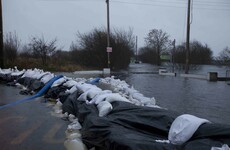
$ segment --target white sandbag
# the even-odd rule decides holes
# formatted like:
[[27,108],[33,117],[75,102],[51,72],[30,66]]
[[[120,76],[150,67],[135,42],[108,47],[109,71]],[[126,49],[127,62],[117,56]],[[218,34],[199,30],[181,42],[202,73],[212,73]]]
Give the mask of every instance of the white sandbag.
[[66,138],[71,140],[81,138],[81,136],[80,132],[66,132]]
[[106,116],[110,111],[111,113],[111,111],[113,108],[111,104],[107,101],[101,101],[97,106],[99,112],[99,116],[102,117]]
[[71,80],[66,81],[66,82],[62,85],[67,87],[70,88],[78,84],[76,81],[71,79]]
[[98,88],[94,85],[90,85],[92,84],[83,83],[85,84],[78,84],[77,87],[79,91],[79,92],[83,93],[93,88]]
[[154,108],[158,108],[163,109],[161,107],[157,105],[148,104],[143,106]]
[[3,75],[10,74],[13,72],[11,68],[7,69],[0,69],[0,74],[5,74]]
[[90,99],[94,98],[95,96],[102,92],[103,91],[99,88],[93,88],[87,91],[87,97]]
[[161,143],[170,144],[170,141],[168,140],[154,140],[158,143]]
[[44,83],[45,84],[51,79],[54,77],[54,74],[49,73],[49,74],[44,75],[41,79],[40,81]]
[[77,119],[76,116],[72,114],[70,114],[68,115],[68,119],[70,122],[74,122],[78,121],[78,117]]
[[105,90],[99,93],[93,98],[92,99],[91,101],[86,104],[97,104],[101,101],[105,100],[105,98],[109,95],[107,94],[111,94],[113,92],[110,90]]
[[146,97],[142,97],[144,98],[140,99],[140,102],[145,105],[155,105],[156,103],[156,101],[154,97],[150,98]]
[[20,76],[24,74],[25,70],[23,69],[22,71],[14,72],[11,73],[11,76]]
[[53,108],[55,113],[59,114],[62,113],[62,106],[63,104],[58,100],[56,104],[55,104]]
[[65,81],[66,83],[66,79],[63,77],[61,78],[57,79],[59,80],[54,81],[52,85],[51,84],[51,88],[56,87],[64,83]]
[[90,89],[87,91],[83,93],[79,96],[77,100],[82,101],[87,101],[91,99],[101,92],[102,90],[98,88],[94,88]]
[[131,103],[129,100],[124,97],[123,98],[120,94],[116,93],[112,93],[108,95],[105,100],[106,101],[111,102],[109,103],[116,101],[120,101],[127,102]]
[[199,118],[195,116],[187,114],[185,114],[176,118],[173,122],[170,128],[168,138],[172,144],[178,145],[182,145],[184,143],[189,140],[199,127],[201,124],[209,122],[209,121],[205,119]]
[[230,150],[229,146],[226,144],[225,144],[221,147],[212,147],[211,150]]
[[67,130],[72,132],[78,130],[80,130],[82,128],[81,124],[77,121],[74,122],[68,125]]
[[155,105],[156,103],[156,101],[154,97],[150,98],[144,96],[143,94],[135,92],[134,94],[133,92],[131,96],[134,97],[132,98],[137,100],[140,101],[141,104],[146,105]]
[[84,143],[83,143],[81,139],[77,138],[79,139],[72,139],[74,140],[69,139],[64,142],[64,144],[67,150],[87,150],[87,148]]
[[35,68],[33,71],[35,73],[31,76],[30,77],[30,78],[37,79],[38,75],[39,77],[42,72],[41,70]]
[[130,95],[129,96],[129,101],[130,101],[134,104],[138,106],[141,106],[142,105],[141,102],[135,99]]
[[132,87],[131,88],[127,87],[125,88],[124,89],[124,93],[128,95],[133,95],[135,93],[140,93]]
[[[107,96],[108,97],[111,93],[106,93],[108,94],[102,94],[95,96],[95,98],[93,98],[93,102],[94,100],[95,99],[95,104],[99,104],[100,102],[105,100]],[[90,100],[90,102],[91,102],[91,101]]]
[[36,79],[40,80],[41,78],[50,73],[48,72],[42,72],[38,75],[37,75]]
[[87,92],[83,93],[76,99],[79,101],[87,101]]
[[22,78],[27,77],[31,78],[36,72],[31,69],[28,69],[24,74],[22,77]]
[[78,90],[76,86],[72,86],[71,88],[66,90],[65,93],[67,93],[71,94]]

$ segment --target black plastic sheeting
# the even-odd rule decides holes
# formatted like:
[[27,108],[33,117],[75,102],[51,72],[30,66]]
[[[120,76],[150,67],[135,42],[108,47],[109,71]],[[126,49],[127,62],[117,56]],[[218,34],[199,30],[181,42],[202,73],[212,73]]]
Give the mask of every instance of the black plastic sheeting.
[[115,150],[119,149],[132,150],[179,150],[183,149],[184,150],[211,150],[212,146],[220,147],[224,144],[230,145],[230,125],[212,124],[209,123],[201,125],[190,140],[181,146],[176,146],[168,143],[164,143],[156,142],[156,140],[167,140],[170,127],[175,118],[182,114],[164,109],[154,108],[138,106],[128,103],[124,102],[112,102],[113,110],[105,117],[98,117],[98,111],[95,105],[87,105],[85,102],[77,101],[77,98],[80,94],[76,92],[70,95],[69,95],[63,105],[63,111],[73,114],[78,117],[79,121],[82,125],[82,130],[81,130],[83,142],[87,145],[88,148],[94,147],[101,150]]
[[27,86],[27,90],[24,90],[20,91],[20,94],[25,94],[23,95],[32,94],[31,91],[35,92],[39,91],[42,87],[44,87],[45,84],[42,82],[40,80],[27,77],[23,77],[22,79],[22,75],[18,76],[12,76],[9,74],[0,74],[0,81],[7,84],[9,86],[14,86],[17,84],[15,83],[20,83],[20,84],[25,86],[26,88]]
[[0,74],[0,82],[6,83],[13,82],[14,80],[18,81],[17,80],[22,77],[22,75],[17,76],[13,76],[10,74]]
[[[63,103],[65,99],[66,99],[69,94],[66,94],[65,91],[70,88],[68,88],[68,87],[60,85],[60,86],[53,87],[49,89],[45,96],[45,98],[51,98],[55,99],[59,98],[63,99],[63,102],[61,99],[62,104]],[[66,97],[62,98],[61,97],[65,96]]]
[[35,92],[40,90],[45,84],[39,80],[38,79],[34,79],[27,77],[23,77],[25,78],[20,78],[16,81],[19,83],[27,87],[27,90],[24,90],[19,93],[22,94],[30,94],[31,91],[34,91]]

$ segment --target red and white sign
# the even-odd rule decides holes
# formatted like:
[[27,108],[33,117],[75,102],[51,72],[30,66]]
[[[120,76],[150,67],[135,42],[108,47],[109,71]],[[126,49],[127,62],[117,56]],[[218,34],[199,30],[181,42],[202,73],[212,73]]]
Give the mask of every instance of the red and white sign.
[[112,52],[112,47],[107,47],[107,52],[110,53]]

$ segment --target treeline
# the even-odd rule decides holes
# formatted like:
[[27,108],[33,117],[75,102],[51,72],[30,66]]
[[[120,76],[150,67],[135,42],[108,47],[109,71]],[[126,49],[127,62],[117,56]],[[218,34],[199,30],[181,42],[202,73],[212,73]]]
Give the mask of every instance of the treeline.
[[[71,56],[72,61],[81,65],[86,66],[99,68],[103,68],[108,67],[108,56],[106,51],[107,43],[107,32],[105,29],[101,28],[102,29],[95,29],[89,33],[84,34],[78,33],[76,38],[80,40],[76,43],[72,43],[70,50]],[[130,62],[130,60],[133,55],[133,54],[135,43],[133,32],[131,29],[128,31],[114,29],[110,36],[110,44],[112,48],[112,53],[110,53],[110,67],[113,69],[120,69],[127,68]]]
[[215,61],[215,64],[223,65],[227,65],[230,66],[230,48],[229,47],[225,47],[220,53],[218,57],[216,57],[214,61]]
[[[63,51],[62,48],[57,46],[57,38],[46,40],[43,36],[39,37],[33,36],[27,44],[22,44],[16,33],[8,33],[4,35],[4,62],[6,68],[11,67],[18,66],[18,68],[33,68],[37,67],[49,70],[68,71],[91,69],[100,69],[108,67],[108,55],[106,51],[107,43],[107,32],[105,28],[96,28],[87,33],[82,33],[78,32],[68,51]],[[139,49],[139,58],[142,62],[160,65],[162,64],[162,57],[179,64],[185,64],[186,54],[186,48],[185,43],[179,44],[175,44],[175,41],[171,40],[169,34],[160,29],[152,29],[147,35],[145,39],[145,46]],[[134,57],[135,37],[131,28],[127,31],[119,29],[113,29],[110,36],[110,45],[112,48],[112,53],[110,53],[110,68],[114,70],[123,69],[128,66],[132,57]],[[198,41],[193,41],[190,43],[189,64],[208,64],[213,63],[223,65],[230,65],[230,48],[228,47],[224,48],[217,57],[213,57],[213,53],[207,44],[203,44]]]
[[[105,28],[94,28],[91,32],[87,33],[83,33],[77,32],[75,41],[71,45],[69,51],[64,51],[59,47],[57,45],[57,39],[47,40],[43,37],[32,37],[29,43],[22,45],[21,42],[16,33],[7,33],[4,37],[4,50],[5,66],[8,67],[18,66],[20,68],[32,68],[37,67],[51,70],[68,71],[78,70],[90,68],[101,69],[108,66],[108,55],[106,51],[107,43],[107,32]],[[110,68],[115,69],[122,69],[127,67],[133,54],[135,42],[132,29],[127,30],[129,31],[114,29],[110,35],[110,45],[112,48],[112,53],[110,53]]]
[[[193,41],[190,43],[190,47],[189,60],[190,64],[198,64],[196,65],[205,64],[211,64],[212,62],[213,57],[213,53],[210,48],[209,48],[207,44],[203,45],[203,44],[197,41]],[[186,59],[186,43],[183,43],[183,44],[176,46],[174,54],[173,53],[174,58],[174,62],[177,63],[181,64],[185,63]]]
[[[168,61],[173,61],[176,63],[181,64],[185,64],[186,60],[186,43],[179,44],[175,45],[175,41],[171,40],[169,34],[168,34],[160,29],[161,30],[155,29],[151,30],[150,31],[145,39],[145,46],[141,48],[140,47],[139,56],[140,60],[143,62],[159,65],[161,65],[162,61],[161,56],[168,56]],[[210,64],[212,63],[226,65],[230,65],[230,50],[227,46],[223,51],[222,50],[218,57],[213,57],[213,53],[210,47],[206,44],[202,44],[201,42],[197,41],[191,41],[190,44],[189,63],[192,64]]]

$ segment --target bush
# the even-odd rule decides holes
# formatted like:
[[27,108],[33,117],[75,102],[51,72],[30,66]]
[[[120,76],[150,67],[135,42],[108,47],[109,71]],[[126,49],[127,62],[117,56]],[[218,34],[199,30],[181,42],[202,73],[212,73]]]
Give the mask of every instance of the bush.
[[[94,29],[92,32],[84,34],[78,33],[77,36],[79,42],[76,44],[73,43],[71,47],[72,59],[75,62],[88,67],[105,68],[108,64],[106,48],[107,46],[107,33],[105,29]],[[131,57],[133,54],[134,42],[134,38],[132,34],[132,30],[128,31],[128,32],[120,30],[114,30],[114,31],[110,36],[110,42],[112,49],[113,47],[113,51],[114,52],[110,53],[110,58],[111,62],[110,67],[113,69],[122,69],[128,67]],[[75,45],[79,45],[78,47]]]

